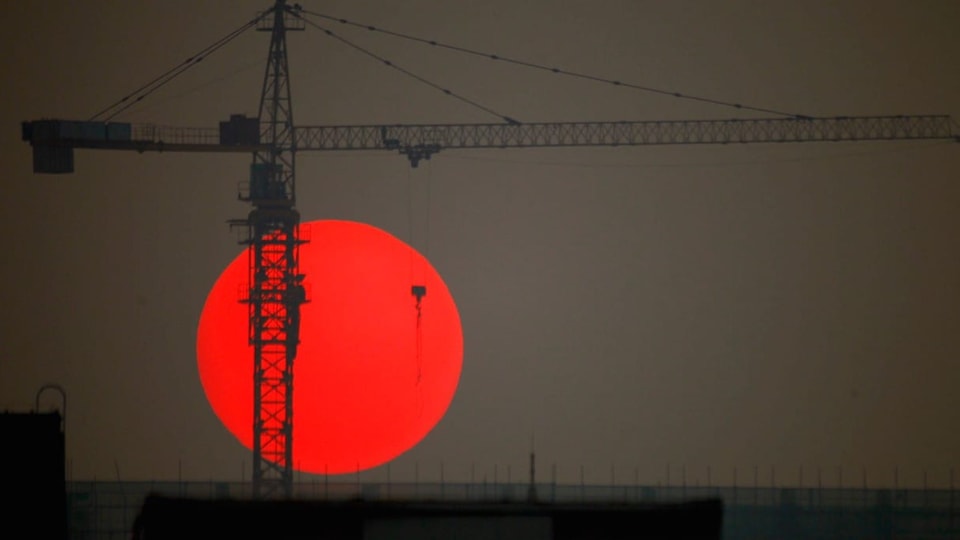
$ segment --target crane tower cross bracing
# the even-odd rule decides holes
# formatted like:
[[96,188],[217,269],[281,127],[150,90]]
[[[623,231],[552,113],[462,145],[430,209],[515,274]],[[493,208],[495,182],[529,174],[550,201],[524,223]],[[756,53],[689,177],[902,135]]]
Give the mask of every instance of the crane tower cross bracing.
[[286,36],[287,29],[303,30],[303,26],[287,25],[287,20],[296,21],[283,1],[278,1],[258,29],[269,32],[271,37],[259,108],[259,137],[268,147],[254,152],[248,191],[240,196],[254,206],[244,221],[233,221],[232,225],[244,228],[250,255],[248,280],[249,342],[254,351],[253,412],[253,494],[259,498],[272,498],[278,495],[291,497],[293,481],[293,369],[298,341],[300,305],[306,300],[298,260],[300,215],[295,208],[295,141]]
[[259,498],[290,497],[293,489],[293,369],[299,338],[299,311],[306,299],[298,261],[300,237],[295,185],[296,153],[306,151],[389,150],[406,156],[412,166],[444,149],[584,147],[919,140],[960,140],[953,119],[946,115],[914,115],[756,118],[715,120],[611,121],[521,123],[507,119],[500,123],[295,126],[290,85],[286,32],[306,28],[299,5],[289,6],[285,0],[277,0],[254,21],[258,30],[270,33],[270,43],[257,119],[235,114],[215,128],[169,127],[119,122],[48,119],[22,122],[22,137],[32,145],[34,173],[72,173],[74,149],[88,149],[171,152],[228,152],[252,155],[249,182],[239,197],[253,206],[247,217],[229,222],[245,231],[242,242],[249,246],[248,304],[248,340],[254,351],[253,409],[253,494]]

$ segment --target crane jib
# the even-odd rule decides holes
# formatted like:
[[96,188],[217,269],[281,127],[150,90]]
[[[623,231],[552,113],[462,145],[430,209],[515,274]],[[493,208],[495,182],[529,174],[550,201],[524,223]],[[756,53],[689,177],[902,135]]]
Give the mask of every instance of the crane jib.
[[[949,115],[899,115],[895,116],[874,116],[763,118],[708,120],[618,121],[521,123],[304,126],[294,129],[295,151],[393,150],[404,154],[413,162],[428,158],[442,149],[711,144],[860,141],[936,139],[960,141],[960,133],[955,132]],[[271,149],[269,141],[262,140],[259,119],[233,115],[216,128],[178,127],[112,122],[97,122],[47,119],[22,123],[22,136],[34,147],[34,171],[40,173],[73,172],[73,148],[168,152],[226,152],[247,153]]]

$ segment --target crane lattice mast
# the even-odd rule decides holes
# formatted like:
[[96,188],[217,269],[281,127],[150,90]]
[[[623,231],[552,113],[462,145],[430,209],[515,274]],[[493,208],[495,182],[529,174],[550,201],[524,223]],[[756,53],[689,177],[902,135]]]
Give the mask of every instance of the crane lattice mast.
[[304,28],[286,24],[299,18],[289,15],[285,0],[277,0],[270,16],[263,19],[257,30],[272,32],[260,101],[258,123],[260,141],[265,147],[254,152],[250,172],[249,189],[240,197],[254,206],[245,220],[233,220],[232,225],[245,228],[246,238],[241,242],[249,245],[248,305],[249,313],[249,342],[253,349],[253,495],[258,498],[291,497],[293,482],[293,371],[299,337],[299,311],[305,297],[298,260],[300,214],[295,207],[295,162],[296,146],[286,41],[286,30]]
[[678,145],[919,140],[960,140],[948,115],[911,115],[680,120],[522,123],[513,120],[500,123],[470,124],[411,124],[319,126],[294,126],[286,40],[286,31],[305,29],[299,6],[288,6],[285,0],[276,0],[274,6],[257,19],[257,30],[272,32],[257,119],[235,114],[217,128],[173,127],[106,121],[80,121],[49,119],[22,122],[23,139],[32,145],[35,173],[73,173],[73,149],[96,149],[173,152],[229,152],[253,154],[249,182],[239,197],[253,206],[247,217],[229,222],[245,231],[242,243],[249,246],[248,290],[245,300],[249,312],[248,340],[253,349],[253,491],[256,498],[290,497],[293,492],[293,370],[299,338],[299,311],[306,298],[298,262],[300,213],[295,208],[295,159],[297,151],[393,151],[405,155],[412,166],[444,149],[480,149]]

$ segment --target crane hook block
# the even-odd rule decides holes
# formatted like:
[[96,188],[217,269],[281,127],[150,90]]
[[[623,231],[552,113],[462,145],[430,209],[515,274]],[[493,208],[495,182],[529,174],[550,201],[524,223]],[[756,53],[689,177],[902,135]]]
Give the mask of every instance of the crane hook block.
[[411,294],[416,297],[418,305],[421,300],[426,294],[426,286],[422,285],[413,285],[411,288]]

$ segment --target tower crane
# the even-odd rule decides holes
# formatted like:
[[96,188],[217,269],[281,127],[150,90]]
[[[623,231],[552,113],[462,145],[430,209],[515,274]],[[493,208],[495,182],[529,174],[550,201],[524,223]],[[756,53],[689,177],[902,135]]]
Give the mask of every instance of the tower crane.
[[[238,196],[253,207],[245,218],[229,222],[245,231],[242,242],[250,247],[248,286],[245,299],[249,315],[248,338],[254,354],[253,406],[253,494],[259,498],[293,495],[293,373],[301,304],[306,301],[298,261],[300,216],[296,208],[295,167],[297,153],[319,151],[393,151],[405,156],[413,168],[438,152],[453,149],[702,145],[900,140],[960,140],[949,115],[924,115],[755,118],[716,120],[610,121],[522,123],[506,117],[499,123],[295,126],[290,88],[286,32],[306,29],[301,6],[275,0],[273,6],[260,13],[250,24],[271,35],[257,118],[234,115],[213,128],[167,127],[110,121],[47,119],[22,122],[22,138],[32,146],[34,173],[60,174],[73,172],[74,149],[123,150],[139,152],[226,152],[252,155],[248,185]],[[415,287],[411,294],[424,294]]]

